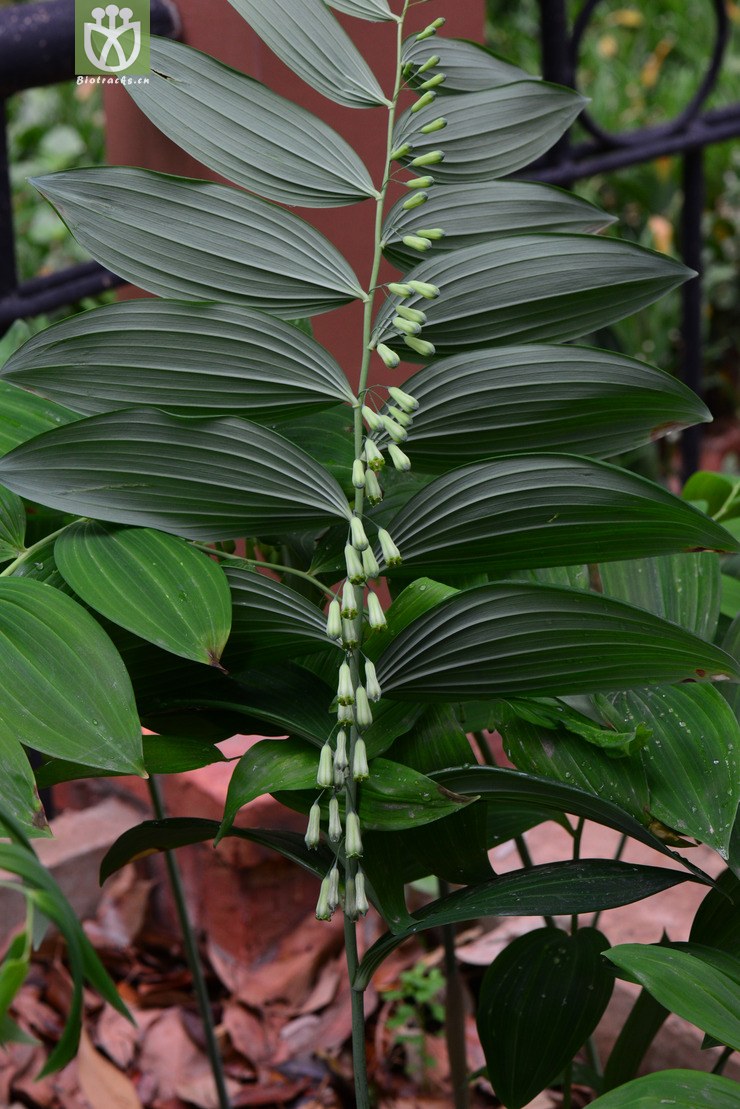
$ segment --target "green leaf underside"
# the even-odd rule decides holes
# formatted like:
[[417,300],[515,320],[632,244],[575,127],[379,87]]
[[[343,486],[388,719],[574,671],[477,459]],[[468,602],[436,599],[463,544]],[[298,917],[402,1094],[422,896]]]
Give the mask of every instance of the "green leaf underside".
[[[407,164],[414,158],[439,148],[444,150],[444,161],[431,167],[430,173],[440,185],[490,180],[510,174],[529,165],[553,145],[574,121],[586,103],[580,95],[568,89],[531,79],[500,87],[447,98],[442,106],[435,101],[413,114],[410,110],[402,115],[394,128],[393,143],[397,149],[408,141],[414,149],[400,161]],[[442,115],[448,120],[443,133],[422,134],[420,129]]]
[[680,1109],[737,1109],[740,1104],[740,1088],[736,1082],[722,1076],[695,1070],[676,1070],[661,1071],[638,1078],[606,1093],[591,1103],[592,1109],[654,1109],[658,1106],[667,1105]]
[[335,480],[307,455],[274,432],[238,418],[194,422],[143,408],[91,417],[42,436],[0,459],[0,481],[21,495],[63,511],[119,523],[147,526],[193,539],[216,540],[324,524],[349,517],[348,504]]
[[[664,295],[690,277],[692,272],[678,262],[635,245],[610,238],[577,235],[549,234],[509,237],[439,255],[417,265],[405,278],[436,284],[441,290],[440,296],[432,302],[414,293],[403,301],[407,307],[424,309],[427,318],[422,337],[434,344],[439,357],[495,344],[533,342],[561,342],[583,336],[629,315]],[[398,298],[390,297],[378,313],[374,338],[402,351],[412,361],[414,356],[399,338],[392,324]]]
[[[310,409],[328,407],[342,401],[353,403],[354,396],[338,364],[324,348],[293,326],[253,310],[234,306],[137,299],[107,306],[70,317],[33,337],[8,360],[1,373],[15,384],[36,390],[86,416],[134,406],[154,406],[174,414],[200,416],[237,415],[263,422],[293,418]],[[41,403],[39,398],[12,388],[12,396],[28,397],[30,402]],[[17,442],[57,425],[48,421]],[[0,382],[0,402],[10,388]]]
[[428,470],[443,471],[497,454],[516,452],[568,451],[603,458],[632,449],[671,430],[710,420],[710,413],[699,399],[671,374],[612,352],[572,346],[530,345],[485,349],[434,361],[409,378],[403,387],[420,402],[413,423],[413,462]]
[[365,954],[353,984],[355,989],[364,989],[385,958],[407,938],[429,928],[476,919],[482,916],[528,916],[580,914],[633,903],[689,879],[678,871],[599,859],[551,863],[499,876],[477,886],[461,889],[424,907],[413,914],[416,923],[401,932],[383,935]]
[[653,732],[641,754],[650,791],[650,810],[652,815],[680,834],[694,837],[718,851],[726,860],[729,856],[731,835],[740,801],[740,728],[730,707],[716,688],[709,686],[689,685],[681,687],[635,690],[612,697],[611,723],[634,725],[639,722],[647,723]]
[[227,580],[217,564],[179,538],[145,528],[122,527],[86,520],[75,523],[60,536],[55,545],[55,562],[67,582],[84,601],[104,616],[139,636],[174,654],[208,665],[217,664],[229,635],[231,620],[231,600]]
[[[182,773],[227,760],[218,747],[209,741],[188,736],[161,735],[143,735],[143,760],[148,774],[171,774]],[[84,778],[108,776],[111,772],[60,759],[48,759],[35,772],[36,785],[41,790],[60,783]]]
[[75,413],[53,402],[27,392],[0,379],[0,457],[20,444],[44,432],[72,422],[79,418]]
[[[446,75],[446,80],[436,89],[440,95],[474,92],[525,80],[533,80],[532,75],[498,56],[481,44],[460,39],[452,39],[437,35],[430,39],[417,41],[415,36],[406,39],[403,45],[402,60],[404,65],[410,63],[417,68],[425,63],[433,54],[440,58],[439,63],[427,70],[418,78],[410,77],[410,83],[413,87],[418,81],[424,81],[441,72]],[[444,107],[440,105],[440,112],[444,113]]]
[[77,603],[49,586],[31,580],[10,578],[0,581],[0,656],[3,676],[0,703],[0,729],[6,742],[20,740],[43,753],[119,772],[143,773],[141,730],[129,679],[118,652],[94,619]]
[[154,37],[150,43],[151,73],[148,84],[125,86],[139,108],[170,139],[219,175],[269,200],[305,207],[332,207],[351,204],[377,194],[367,170],[349,144],[321,119],[247,76],[184,44]]
[[285,0],[279,5],[265,4],[260,0],[230,0],[233,6],[271,50],[295,73],[312,87],[331,100],[349,107],[365,107],[388,103],[372,72],[355,46],[321,0]]
[[[33,836],[50,835],[46,816],[38,795],[33,773],[24,749],[14,736],[4,733],[0,737],[0,758],[2,765],[2,777],[0,777],[0,805],[14,817],[23,827],[27,834]],[[0,829],[0,834],[4,834],[4,829]]]
[[603,592],[607,595],[648,610],[707,639],[713,639],[719,614],[720,588],[720,564],[718,556],[705,552],[698,552],[613,562],[603,565],[599,570]]
[[266,311],[287,320],[317,314],[364,296],[349,265],[326,238],[298,216],[236,188],[129,168],[105,167],[54,174],[33,181],[41,193],[52,203],[79,243],[97,260],[124,279],[160,296],[196,301],[216,300]]
[[385,695],[395,698],[414,698],[422,694],[430,700],[475,700],[516,694],[559,695],[623,689],[636,686],[739,675],[736,664],[725,652],[649,613],[598,595],[521,583],[481,586],[461,593],[445,601],[410,624],[383,653],[378,663],[378,677]]
[[423,258],[423,254],[402,242],[404,236],[411,234],[419,227],[443,227],[445,237],[435,243],[434,250],[447,252],[489,241],[491,237],[543,232],[594,232],[613,222],[612,217],[584,200],[553,186],[514,181],[494,181],[468,184],[444,185],[431,189],[422,210],[404,208],[405,197],[400,199],[388,212],[382,232],[383,249],[387,258],[401,269],[409,269]]
[[737,1002],[737,982],[695,955],[671,948],[634,944],[622,944],[604,954],[633,980],[637,980],[663,1005],[728,1046],[740,1051],[740,1015]]
[[266,658],[292,657],[314,651],[329,644],[326,634],[325,617],[320,609],[288,586],[256,571],[229,566],[225,571],[231,594],[233,609],[232,629],[225,657],[226,669],[261,662]]
[[23,548],[26,526],[26,517],[23,503],[17,495],[0,486],[0,561],[4,561],[17,556]]
[[327,0],[328,5],[337,11],[370,21],[388,21],[394,18],[386,0]]
[[531,455],[497,459],[455,470],[433,481],[412,498],[388,526],[404,558],[398,574],[421,572],[429,575],[468,570],[495,572],[624,558],[630,555],[655,554],[698,548],[733,550],[738,546],[732,536],[708,517],[658,485],[610,465],[581,458],[553,455]]
[[613,990],[614,977],[600,953],[610,945],[605,936],[591,928],[581,928],[572,935],[548,926],[519,936],[498,955],[483,977],[477,1011],[477,1027],[487,1063],[489,1080],[501,1102],[511,1109],[521,1109],[557,1078],[594,1030],[607,1006]]

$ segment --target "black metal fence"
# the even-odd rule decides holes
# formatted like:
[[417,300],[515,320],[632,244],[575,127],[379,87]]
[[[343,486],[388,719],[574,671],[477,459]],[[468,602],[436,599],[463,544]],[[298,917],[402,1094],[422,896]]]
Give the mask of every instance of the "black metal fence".
[[[683,111],[669,123],[620,134],[607,131],[586,111],[579,119],[591,137],[585,142],[574,145],[568,135],[526,177],[569,187],[578,180],[671,155],[681,156],[683,195],[680,244],[683,260],[700,275],[684,286],[681,323],[683,380],[698,393],[702,388],[702,217],[704,206],[704,149],[710,145],[740,136],[740,103],[709,111],[704,106],[716,83],[728,42],[728,18],[724,0],[712,0],[716,29],[713,49],[697,92]],[[74,78],[73,35],[74,0],[49,0],[43,3],[0,8],[0,336],[15,319],[48,312],[116,286],[120,280],[94,262],[86,263],[21,283],[17,280],[5,127],[4,100],[20,90]],[[570,25],[565,0],[539,0],[543,76],[550,81],[575,87],[579,50],[586,29],[601,0],[585,0],[577,19]],[[169,0],[151,0],[152,33],[173,36],[177,34],[177,13]],[[689,429],[682,437],[683,470],[686,476],[698,468],[700,429]]]

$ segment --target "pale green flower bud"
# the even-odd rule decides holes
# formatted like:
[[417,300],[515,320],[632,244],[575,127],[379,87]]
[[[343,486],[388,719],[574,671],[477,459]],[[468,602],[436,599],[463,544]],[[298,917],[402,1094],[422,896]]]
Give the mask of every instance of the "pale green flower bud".
[[353,463],[352,474],[352,483],[355,488],[360,489],[365,487],[365,470],[364,465],[360,459],[355,459]]
[[435,241],[443,239],[446,233],[442,228],[432,228],[430,229],[420,229],[415,233],[425,238]]
[[420,324],[407,320],[400,316],[395,316],[392,320],[393,326],[403,333],[410,335],[417,335],[421,332],[421,328]]
[[408,282],[409,288],[426,299],[434,299],[439,296],[440,292],[438,287],[429,283],[412,280]]
[[432,55],[417,69],[415,75],[418,76],[422,74],[437,65],[441,60],[439,55]]
[[409,286],[403,283],[389,282],[386,287],[389,292],[400,297],[405,297],[410,295],[411,290]]
[[347,737],[346,733],[343,729],[338,732],[336,739],[336,749],[334,757],[334,764],[335,770],[345,771],[348,767],[347,746]]
[[410,234],[402,236],[402,242],[411,249],[421,252],[427,251],[432,246],[431,241],[414,234]]
[[339,903],[339,871],[336,864],[331,869],[328,876],[329,889],[328,890],[328,904],[333,911]]
[[356,906],[355,885],[355,880],[351,877],[346,877],[345,882],[344,911],[345,916],[350,920],[355,920],[359,917]]
[[338,799],[335,796],[330,799],[329,806],[328,838],[333,844],[340,841],[342,834],[342,828],[340,816]]
[[369,590],[367,601],[368,607],[368,621],[371,628],[376,629],[381,629],[386,627],[386,618],[379,600],[376,594]]
[[438,118],[425,125],[420,128],[421,133],[426,134],[430,134],[445,128],[447,125],[447,119],[444,117],[438,117]]
[[406,142],[399,147],[392,150],[389,155],[389,161],[399,160],[411,153],[413,148],[410,143]]
[[366,658],[364,667],[365,675],[365,687],[368,698],[371,702],[378,702],[381,698],[381,688],[377,679],[374,663],[370,660]]
[[423,357],[430,358],[434,355],[436,349],[432,343],[428,341],[420,339],[412,335],[404,335],[403,338],[407,346]]
[[412,113],[416,113],[434,101],[437,94],[431,89],[424,92],[420,98],[411,106],[410,111]]
[[355,547],[348,543],[345,547],[345,560],[347,572],[347,577],[352,584],[363,584],[365,579],[364,573],[359,555]]
[[333,911],[330,905],[329,900],[330,887],[328,878],[324,878],[321,883],[319,896],[315,911],[315,915],[317,919],[327,921],[331,920]]
[[374,554],[372,548],[368,547],[362,554],[363,566],[369,579],[376,579],[380,574],[380,567]]
[[342,591],[341,617],[347,620],[352,620],[358,615],[358,605],[355,590],[351,582],[345,581]]
[[[383,492],[381,487],[375,474],[372,470],[368,470],[367,474],[366,489],[366,495],[370,505],[378,504],[383,498]],[[363,566],[365,566],[364,557],[365,552],[363,550]]]
[[353,754],[352,775],[354,781],[359,781],[366,780],[369,776],[369,767],[365,741],[361,737],[356,740]]
[[348,650],[356,648],[359,644],[358,636],[353,621],[349,620],[342,620],[342,645]]
[[372,439],[366,439],[364,446],[364,456],[368,466],[372,471],[377,472],[385,466],[385,459],[375,443]]
[[363,686],[358,685],[356,692],[356,722],[358,727],[363,728],[368,728],[372,724],[373,718],[367,693]]
[[357,913],[364,916],[369,910],[369,904],[366,893],[365,884],[365,876],[361,869],[358,869],[354,885],[354,906]]
[[397,423],[391,417],[383,415],[383,424],[385,429],[392,439],[397,443],[403,442],[407,439],[408,435],[407,431]]
[[[354,711],[352,705],[337,704],[337,718],[340,725],[346,725],[354,723]],[[332,774],[332,783],[333,781],[333,772]]]
[[436,32],[440,27],[444,25],[445,21],[444,17],[438,17],[414,37],[416,41],[422,41],[436,34]]
[[340,705],[350,705],[354,703],[355,698],[350,666],[345,662],[340,665],[338,677],[337,700]]
[[378,528],[378,540],[380,544],[383,558],[387,566],[401,565],[402,559],[399,549],[386,529]]
[[407,307],[403,305],[399,305],[396,310],[398,315],[407,320],[420,324],[424,324],[427,318],[425,313],[423,311],[416,309]]
[[387,368],[393,369],[397,367],[400,362],[400,358],[399,355],[386,345],[382,343],[379,343],[376,348],[377,352],[382,359]]
[[408,472],[411,468],[411,461],[407,455],[395,444],[393,443],[388,446],[389,453],[395,469],[400,472]]
[[345,842],[345,853],[348,858],[362,857],[363,851],[360,829],[360,822],[357,813],[351,811],[347,813],[346,821]]
[[446,74],[442,73],[438,73],[429,79],[423,82],[419,87],[422,90],[430,90],[437,87],[446,81]]
[[434,178],[428,175],[409,179],[402,184],[409,189],[426,189],[434,185]]
[[402,206],[404,210],[411,210],[425,203],[428,199],[428,195],[426,192],[420,191],[406,199],[403,203]]
[[373,410],[364,404],[361,409],[363,417],[371,430],[378,430],[382,425],[379,415]]
[[388,411],[389,415],[402,427],[407,429],[412,425],[413,419],[411,415],[394,406],[389,406]]
[[434,150],[418,156],[411,161],[410,165],[413,167],[420,167],[438,164],[444,160],[444,152],[441,150]]
[[307,830],[304,838],[306,844],[309,849],[315,849],[318,845],[320,841],[321,811],[319,804],[313,804],[310,809]]
[[330,745],[327,741],[321,748],[317,778],[317,785],[321,788],[327,788],[333,785],[333,753]]
[[356,550],[361,551],[365,549],[369,545],[362,521],[358,516],[352,516],[350,523],[350,528],[352,544]]
[[336,599],[331,601],[328,609],[326,625],[326,634],[331,639],[338,639],[341,635],[341,614],[339,602]]
[[416,411],[419,407],[419,402],[412,396],[403,390],[394,386],[387,388],[390,396],[400,408],[409,413]]

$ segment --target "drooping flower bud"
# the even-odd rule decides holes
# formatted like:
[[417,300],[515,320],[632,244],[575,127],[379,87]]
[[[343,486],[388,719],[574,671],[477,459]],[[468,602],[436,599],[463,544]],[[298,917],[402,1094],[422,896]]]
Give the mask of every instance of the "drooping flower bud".
[[342,591],[341,617],[347,620],[352,620],[358,615],[358,607],[355,590],[351,582],[345,581]]
[[400,361],[399,355],[383,343],[378,343],[376,348],[377,352],[382,359],[384,363],[389,369],[393,369],[397,367]]
[[333,783],[333,753],[330,744],[327,742],[322,746],[320,754],[319,765],[317,773],[317,785],[321,788],[329,788]]
[[329,800],[329,812],[328,835],[329,840],[333,843],[337,842],[341,839],[342,833],[342,828],[339,811],[339,803],[335,795]]
[[333,911],[339,903],[339,871],[336,864],[331,869],[328,876],[328,881],[329,885],[328,892],[328,904]]
[[353,754],[352,769],[352,776],[354,781],[362,781],[367,779],[370,775],[365,741],[360,736],[356,741]]
[[440,292],[438,287],[430,283],[411,280],[407,283],[412,291],[427,299],[434,299],[439,296]]
[[445,128],[447,125],[447,119],[444,117],[438,117],[438,118],[425,125],[420,128],[421,133],[426,134],[430,134]]
[[428,200],[428,195],[425,191],[420,191],[411,196],[404,201],[402,205],[404,210],[411,210],[419,206]]
[[420,229],[415,233],[425,238],[435,241],[443,239],[446,233],[443,228],[433,228],[429,229]]
[[365,876],[361,869],[358,869],[355,879],[354,888],[354,907],[357,913],[364,916],[369,910],[369,904],[366,893],[365,882]]
[[419,87],[422,90],[430,90],[437,87],[446,81],[446,74],[442,73],[438,73],[422,83]]
[[383,415],[383,426],[392,439],[397,443],[404,442],[408,436],[406,430],[390,417]]
[[367,693],[363,686],[358,685],[356,692],[356,722],[358,727],[363,728],[368,728],[372,724],[373,718]]
[[423,357],[428,358],[433,356],[436,349],[432,343],[426,340],[419,339],[418,337],[411,335],[404,335],[403,338],[407,346]]
[[389,292],[400,297],[407,297],[411,291],[410,287],[404,283],[389,282],[386,287]]
[[410,111],[412,113],[416,113],[434,101],[437,95],[431,88],[423,93],[421,97],[411,106]]
[[365,487],[365,471],[363,463],[360,459],[355,459],[353,463],[352,472],[352,483],[355,488],[360,489]]
[[361,551],[365,549],[369,545],[362,521],[359,516],[352,516],[350,523],[350,528],[352,544],[356,550]]
[[330,602],[327,614],[326,629],[327,636],[331,639],[338,639],[341,635],[341,615],[339,602],[335,599]]
[[[383,498],[383,492],[381,487],[375,474],[372,470],[368,470],[367,474],[366,489],[366,495],[370,505],[378,504]],[[362,553],[364,557],[365,552],[363,550]],[[363,557],[363,567],[365,565]]]
[[441,150],[434,150],[418,156],[411,161],[410,165],[414,167],[420,167],[438,164],[444,160],[444,152]]
[[[337,709],[337,718],[340,725],[346,725],[354,723],[354,711],[352,705],[348,705],[338,704]],[[332,783],[333,781],[333,773],[332,775]]]
[[346,876],[345,881],[344,910],[345,917],[350,920],[356,920],[359,914],[356,907],[355,884],[355,880],[350,876]]
[[414,234],[407,234],[402,237],[402,243],[412,249],[423,253],[429,249],[432,245],[431,241],[427,239]]
[[359,644],[358,635],[353,621],[349,620],[342,620],[342,645],[347,650],[355,649]]
[[380,450],[372,439],[366,439],[363,452],[368,466],[372,471],[377,472],[385,466],[385,460]]
[[374,663],[367,658],[364,665],[365,677],[365,687],[368,698],[371,702],[376,702],[380,700],[382,695],[381,688],[377,679]]
[[381,629],[386,627],[386,618],[379,600],[376,594],[369,590],[367,599],[368,609],[368,621],[371,628],[376,629]]
[[329,895],[330,889],[328,876],[321,881],[320,891],[315,911],[315,915],[317,919],[327,921],[331,920],[333,912],[329,902]]
[[337,700],[340,705],[350,705],[354,703],[355,699],[354,691],[350,667],[345,661],[340,665],[338,677]]
[[380,567],[374,554],[372,548],[368,547],[362,554],[363,566],[366,572],[368,579],[376,579],[380,574]]
[[334,764],[335,770],[345,771],[348,767],[347,748],[347,736],[344,730],[341,728],[336,737],[336,748],[334,758]]
[[388,392],[390,396],[402,410],[411,413],[419,409],[419,403],[414,397],[398,387],[390,386]]
[[390,567],[400,565],[402,561],[402,556],[397,546],[389,533],[386,529],[378,528],[378,540],[380,544],[382,555],[386,565]]
[[405,334],[410,335],[417,335],[421,332],[421,328],[420,324],[407,320],[398,315],[393,317],[392,322],[393,326]]
[[424,324],[427,318],[425,313],[423,311],[416,309],[407,307],[403,305],[399,305],[396,310],[398,315],[407,320],[420,324]]
[[437,30],[436,21],[431,23],[415,36],[415,41],[423,41],[426,39],[435,35]]
[[365,405],[363,405],[361,410],[363,417],[371,430],[377,430],[382,426],[379,415],[372,409]]
[[388,446],[389,453],[395,469],[400,472],[408,472],[411,468],[411,461],[407,455],[395,444],[393,443]]
[[345,853],[348,858],[354,858],[361,857],[363,853],[363,849],[360,830],[360,822],[357,813],[350,811],[346,817],[345,846]]
[[428,175],[409,179],[403,182],[404,186],[410,189],[427,189],[434,185],[434,178]]
[[389,406],[388,413],[401,427],[407,429],[412,425],[413,417],[395,406]]
[[362,584],[365,578],[358,552],[352,544],[345,545],[345,560],[347,572],[347,577],[352,584]]
[[304,838],[306,845],[309,849],[315,849],[318,845],[320,841],[321,810],[319,805],[316,803],[310,807],[307,830]]
[[399,147],[392,150],[389,155],[389,161],[399,160],[411,153],[413,148],[410,143],[406,142]]
[[419,76],[420,75],[437,65],[441,60],[439,55],[431,55],[423,64],[416,69],[415,76]]

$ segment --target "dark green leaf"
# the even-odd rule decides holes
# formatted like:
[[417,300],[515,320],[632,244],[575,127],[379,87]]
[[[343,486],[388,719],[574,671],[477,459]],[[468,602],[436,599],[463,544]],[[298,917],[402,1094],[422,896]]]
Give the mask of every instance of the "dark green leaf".
[[601,933],[591,928],[583,928],[571,935],[548,926],[519,936],[498,955],[483,977],[477,1011],[477,1027],[487,1063],[488,1077],[497,1096],[508,1109],[521,1109],[557,1078],[594,1030],[605,1010],[612,993],[614,977],[600,955],[610,942]]
[[0,736],[0,761],[2,765],[2,776],[0,780],[0,803],[5,811],[10,813],[23,827],[26,833],[31,836],[51,835],[44,810],[39,798],[33,772],[24,749],[16,737],[3,732]]
[[[531,80],[532,76],[520,68],[501,58],[480,44],[460,39],[451,39],[437,35],[432,39],[418,41],[413,35],[403,43],[402,58],[404,65],[413,65],[415,69],[424,64],[433,55],[439,56],[440,61],[417,78],[412,73],[409,83],[413,86],[441,72],[445,74],[446,80],[436,90],[441,94],[479,91],[524,80]],[[439,107],[440,114],[445,112],[444,106]]]
[[227,669],[262,662],[269,658],[285,658],[313,652],[329,644],[326,634],[326,620],[322,610],[287,585],[272,579],[265,574],[235,566],[227,566],[225,573],[231,591],[233,618],[232,629],[224,660]]
[[634,1077],[653,1040],[669,1015],[669,1011],[655,1000],[650,993],[642,989],[621,1028],[605,1065],[601,1089],[607,1091],[621,1085]]
[[692,475],[683,487],[683,498],[695,502],[706,502],[708,514],[720,519],[732,519],[740,515],[740,480],[730,475],[700,471]]
[[[158,735],[143,735],[143,755],[145,768],[150,775],[182,773],[227,760],[220,750],[212,742],[190,736]],[[36,783],[39,789],[44,789],[66,781],[74,781],[85,778],[110,776],[111,772],[90,767],[60,759],[48,759],[35,772]]]
[[194,539],[215,540],[321,524],[349,518],[349,506],[336,481],[306,454],[270,430],[236,418],[195,422],[143,408],[91,417],[33,440],[0,459],[1,480],[19,494],[62,510],[109,521],[151,527]]
[[591,1109],[655,1109],[659,1106],[669,1105],[679,1109],[737,1109],[740,1104],[740,1089],[737,1083],[721,1076],[694,1070],[667,1070],[643,1076],[603,1095],[591,1103]]
[[740,917],[740,879],[728,868],[718,879],[714,887],[709,891],[696,912],[689,937],[692,942],[711,946],[740,956],[740,929],[737,924]]
[[128,281],[160,296],[173,296],[194,301],[217,300],[245,307],[262,309],[284,319],[311,316],[364,296],[350,267],[329,241],[307,223],[285,210],[237,189],[208,182],[194,181],[131,168],[108,167],[68,171],[38,179],[33,183],[55,207],[75,237],[98,261]]
[[407,766],[384,758],[374,758],[370,766],[370,778],[361,786],[359,811],[362,825],[370,830],[389,830],[411,828],[438,821],[442,817],[456,812],[469,803],[469,798],[456,795],[430,778]]
[[354,460],[352,414],[345,405],[324,411],[315,412],[281,424],[279,430],[281,435],[316,461],[335,479],[349,498],[354,499],[355,491],[351,481],[352,464]]
[[388,21],[394,18],[386,0],[326,0],[330,7],[347,14],[370,21]]
[[336,718],[330,715],[329,709],[336,692],[336,684],[332,687],[305,670],[284,661],[279,667],[252,668],[232,672],[231,677],[244,711],[280,727],[286,733],[298,735],[322,746],[335,724]]
[[229,832],[240,809],[259,796],[280,790],[307,789],[315,785],[319,759],[316,747],[304,741],[287,739],[283,740],[264,740],[251,747],[237,763],[229,783],[223,820],[216,842]]
[[[10,358],[1,372],[18,385],[34,389],[86,415],[137,406],[154,406],[178,415],[238,415],[263,423],[295,418],[307,410],[332,406],[342,400],[352,403],[354,396],[339,366],[323,347],[291,325],[250,309],[227,305],[139,299],[106,306],[70,317],[38,334]],[[23,437],[22,441],[55,425],[50,421]],[[39,399],[13,389],[12,396],[28,397],[38,405]],[[8,393],[8,387],[0,382],[0,400]]]
[[455,588],[424,577],[419,577],[404,588],[395,599],[386,613],[387,627],[379,631],[370,630],[363,645],[363,652],[375,662],[403,630],[421,616],[458,592]]
[[720,574],[718,557],[708,552],[697,552],[623,561],[611,562],[599,568],[603,593],[648,610],[707,639],[713,639],[719,614]]
[[26,515],[23,503],[15,494],[0,486],[0,562],[7,561],[18,556],[23,549],[26,525]]
[[46,431],[72,422],[78,418],[77,414],[50,401],[34,395],[0,380],[0,457],[20,444]]
[[153,38],[150,45],[151,73],[148,83],[125,86],[139,108],[166,136],[204,165],[234,183],[273,201],[306,207],[337,207],[378,195],[367,170],[348,143],[321,119],[243,74],[200,52],[175,41]]

